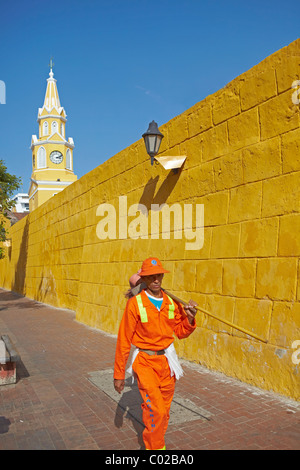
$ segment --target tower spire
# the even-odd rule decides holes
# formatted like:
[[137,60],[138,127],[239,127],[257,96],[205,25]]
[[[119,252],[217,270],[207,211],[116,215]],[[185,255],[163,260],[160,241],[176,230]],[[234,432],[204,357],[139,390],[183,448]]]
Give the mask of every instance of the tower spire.
[[49,76],[47,80],[47,84],[45,96],[43,106],[38,109],[38,121],[44,117],[48,114],[56,114],[60,115],[62,119],[66,119],[66,113],[63,107],[61,106],[57,86],[57,81],[54,77],[53,69],[54,65],[53,58],[52,56],[48,65],[50,69]]
[[44,105],[43,107],[47,109],[49,111],[55,107],[58,111],[60,107],[60,103],[55,79],[54,76],[53,69],[54,65],[53,58],[52,56],[49,63],[50,70],[49,74],[49,78],[47,78],[47,87],[45,96]]
[[56,83],[56,79],[54,79],[53,67],[54,67],[53,57],[51,57],[49,65],[50,68],[49,77],[47,80],[47,87],[44,102],[44,107],[49,110],[54,109],[52,108],[57,108],[57,110],[61,107],[57,88]]

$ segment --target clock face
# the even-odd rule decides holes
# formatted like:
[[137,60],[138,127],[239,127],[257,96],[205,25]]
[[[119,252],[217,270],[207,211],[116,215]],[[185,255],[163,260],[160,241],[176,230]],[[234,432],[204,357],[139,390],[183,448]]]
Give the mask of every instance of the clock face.
[[53,151],[52,153],[51,151],[50,158],[51,162],[56,164],[60,164],[62,162],[63,158],[63,156],[61,152],[57,151]]

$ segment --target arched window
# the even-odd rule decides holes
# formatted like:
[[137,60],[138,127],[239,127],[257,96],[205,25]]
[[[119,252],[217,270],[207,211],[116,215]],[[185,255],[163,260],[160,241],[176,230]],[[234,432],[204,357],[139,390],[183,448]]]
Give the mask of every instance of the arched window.
[[43,124],[43,136],[48,135],[49,133],[48,127],[48,123],[46,120]]
[[40,147],[38,150],[37,155],[37,169],[44,168],[46,168],[46,151],[44,147]]
[[56,132],[57,132],[58,128],[57,122],[55,121],[53,121],[51,127],[51,132],[52,134]]
[[72,170],[72,155],[70,149],[67,149],[66,156],[66,169]]
[[60,133],[63,138],[64,136],[64,127],[63,123],[61,123],[60,128]]

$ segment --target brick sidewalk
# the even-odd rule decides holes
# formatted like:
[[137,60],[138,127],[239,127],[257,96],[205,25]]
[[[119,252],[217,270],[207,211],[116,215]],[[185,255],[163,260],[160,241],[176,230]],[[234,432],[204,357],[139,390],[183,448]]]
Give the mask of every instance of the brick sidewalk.
[[[89,380],[91,372],[110,370],[113,366],[116,338],[76,322],[74,313],[44,305],[0,288],[0,334],[8,334],[20,353],[21,361],[18,371],[17,384],[0,387],[0,450],[74,449],[137,450],[142,446],[142,425],[130,415],[124,413],[114,399]],[[192,403],[204,411],[204,417],[169,425],[166,437],[167,450],[218,449],[300,449],[300,403],[265,392],[199,366],[183,361],[185,375],[176,385],[176,395],[187,404]]]

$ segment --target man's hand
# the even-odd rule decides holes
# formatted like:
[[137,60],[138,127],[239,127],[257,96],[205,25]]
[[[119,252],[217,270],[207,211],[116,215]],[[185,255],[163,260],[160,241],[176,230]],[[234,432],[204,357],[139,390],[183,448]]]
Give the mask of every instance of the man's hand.
[[195,301],[191,300],[190,299],[189,304],[184,305],[184,309],[186,314],[188,318],[189,323],[192,324],[193,324],[195,316],[197,312],[197,311],[194,307],[198,305]]
[[123,390],[124,389],[125,381],[124,379],[114,379],[114,387],[116,391],[120,394]]

